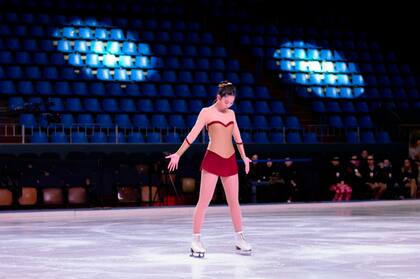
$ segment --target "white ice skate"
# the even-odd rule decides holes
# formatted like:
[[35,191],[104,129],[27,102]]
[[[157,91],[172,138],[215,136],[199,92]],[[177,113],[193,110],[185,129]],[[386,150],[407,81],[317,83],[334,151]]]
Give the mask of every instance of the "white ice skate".
[[202,258],[204,257],[206,251],[200,239],[201,234],[193,234],[193,238],[191,244],[191,253],[190,255],[191,257]]
[[235,244],[237,252],[244,255],[250,255],[252,251],[252,247],[245,239],[243,232],[237,232],[235,235]]

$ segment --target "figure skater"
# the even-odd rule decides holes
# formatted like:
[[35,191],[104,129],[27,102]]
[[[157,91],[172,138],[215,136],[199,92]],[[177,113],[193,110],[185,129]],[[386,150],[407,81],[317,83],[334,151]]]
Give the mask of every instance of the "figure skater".
[[213,105],[201,109],[195,124],[178,150],[174,153],[164,158],[171,158],[168,167],[169,171],[177,170],[179,160],[182,155],[195,140],[205,126],[208,131],[209,137],[209,143],[200,167],[201,173],[201,178],[199,198],[198,202],[194,210],[193,219],[193,230],[191,246],[191,256],[196,257],[203,257],[206,251],[200,239],[201,233],[201,227],[203,223],[206,210],[212,198],[219,175],[221,179],[230,211],[235,233],[235,242],[236,250],[243,254],[250,254],[252,249],[251,245],[246,241],[242,229],[242,220],[241,211],[238,199],[238,190],[239,186],[238,173],[238,167],[235,156],[235,150],[232,143],[232,134],[242,159],[245,164],[245,171],[248,175],[251,160],[246,156],[239,129],[236,121],[235,112],[229,108],[232,106],[236,95],[236,89],[232,83],[228,81],[219,82],[217,95]]

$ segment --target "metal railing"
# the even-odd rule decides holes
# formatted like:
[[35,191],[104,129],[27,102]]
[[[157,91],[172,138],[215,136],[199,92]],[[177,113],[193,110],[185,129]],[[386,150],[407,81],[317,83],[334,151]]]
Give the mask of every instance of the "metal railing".
[[[165,128],[158,128],[154,127],[146,128],[139,128],[135,127],[127,128],[116,125],[112,127],[102,127],[97,124],[76,124],[70,125],[54,124],[47,127],[28,127],[18,124],[0,124],[0,143],[31,143],[31,137],[37,133],[43,133],[49,138],[56,132],[64,132],[68,138],[70,143],[72,143],[72,137],[69,135],[73,132],[81,132],[85,134],[89,142],[96,132],[103,132],[109,140],[110,134],[115,134],[115,138],[108,143],[120,143],[119,140],[120,133],[125,137],[134,132],[140,132],[143,136],[147,138],[148,134],[152,132],[157,132],[160,136],[160,142],[164,142],[162,139],[171,133],[178,134],[181,143],[192,128],[179,128],[175,127]],[[240,128],[242,135],[246,132],[250,134],[261,131],[266,132],[269,139],[273,132],[282,134],[282,142],[273,142],[276,143],[287,143],[287,134],[290,132],[297,132],[303,140],[303,135],[309,132],[315,133],[319,143],[346,143],[346,136],[347,132],[351,131],[356,133],[356,143],[360,143],[360,134],[364,130],[358,127],[350,129],[348,128],[336,128],[326,125],[304,125],[297,129],[288,129],[284,127],[264,129],[265,128],[251,128],[253,129]],[[420,125],[401,125],[396,136],[402,138],[409,134],[412,129],[420,129]],[[207,143],[207,135],[204,129],[196,140],[195,143]]]

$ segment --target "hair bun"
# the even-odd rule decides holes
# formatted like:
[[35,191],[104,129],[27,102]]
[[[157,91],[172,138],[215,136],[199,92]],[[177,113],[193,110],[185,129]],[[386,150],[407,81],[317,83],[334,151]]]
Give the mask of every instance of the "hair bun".
[[223,81],[219,83],[218,87],[220,88],[224,88],[225,86],[234,85],[229,81]]

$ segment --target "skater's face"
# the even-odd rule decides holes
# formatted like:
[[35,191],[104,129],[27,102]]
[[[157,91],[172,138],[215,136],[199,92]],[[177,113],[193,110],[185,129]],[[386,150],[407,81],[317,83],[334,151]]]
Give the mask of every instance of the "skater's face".
[[219,102],[222,109],[226,109],[230,108],[233,104],[235,100],[235,96],[231,95],[227,95],[223,97],[222,98],[219,94],[217,97]]

